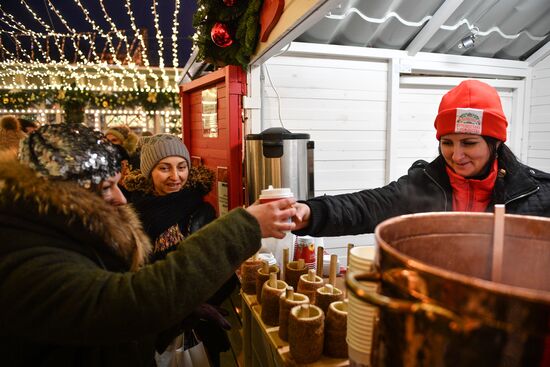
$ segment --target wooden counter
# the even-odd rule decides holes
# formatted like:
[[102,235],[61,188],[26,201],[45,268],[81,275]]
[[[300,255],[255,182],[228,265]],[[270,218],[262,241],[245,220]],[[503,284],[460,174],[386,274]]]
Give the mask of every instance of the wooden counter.
[[[255,295],[248,295],[241,291],[242,299],[243,344],[244,360],[244,367],[259,367],[304,366],[304,365],[297,365],[290,354],[288,343],[280,339],[278,333],[278,326],[273,327],[265,325],[261,319],[261,305],[258,304]],[[305,365],[305,366],[333,367],[349,366],[349,359],[338,359],[322,356],[319,360],[314,363]]]

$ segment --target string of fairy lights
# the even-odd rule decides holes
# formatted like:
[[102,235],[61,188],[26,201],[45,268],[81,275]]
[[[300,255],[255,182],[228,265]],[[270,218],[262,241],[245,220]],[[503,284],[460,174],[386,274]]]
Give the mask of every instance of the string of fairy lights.
[[[145,116],[147,115],[151,116],[155,115],[166,116],[179,116],[179,111],[172,110],[150,111],[141,110],[119,109],[110,110],[100,109],[84,109],[85,114],[104,115],[141,115]],[[58,108],[50,108],[52,109],[44,108],[45,109],[37,108],[29,108],[27,109],[0,109],[0,114],[14,114],[59,114],[64,112]]]
[[[17,17],[18,13],[11,14],[0,5],[0,77],[0,89],[20,90],[41,89],[85,90],[102,92],[115,91],[177,92],[178,64],[178,40],[179,24],[178,19],[180,0],[174,0],[174,12],[170,39],[172,62],[170,67],[165,66],[163,35],[161,31],[159,14],[157,10],[159,0],[153,0],[151,7],[155,36],[149,40],[156,40],[158,53],[158,67],[150,65],[147,43],[141,30],[137,25],[132,7],[131,0],[122,0],[131,26],[129,30],[119,29],[108,11],[103,0],[99,0],[99,6],[109,29],[103,29],[81,0],[73,0],[92,31],[80,32],[72,26],[69,20],[51,0],[43,1],[51,16],[55,16],[63,26],[64,32],[53,28],[53,23],[48,24],[26,0],[19,0],[22,6],[41,28],[40,31],[24,23]],[[68,59],[67,55],[73,55],[72,60]]]
[[[109,49],[110,55],[116,55],[119,53],[115,49],[111,38],[108,33],[103,32],[103,31],[91,17],[88,11],[82,4],[79,0],[74,0],[84,14],[86,20],[91,26],[94,31],[106,39],[106,45]],[[113,58],[115,64],[124,75],[126,77],[131,78],[131,76],[125,68],[123,67],[121,62],[118,57]],[[90,50],[95,50],[95,48],[91,46]]]
[[159,67],[162,74],[161,78],[163,79],[163,84],[166,84],[168,82],[168,78],[165,72],[164,67],[164,61],[163,54],[164,50],[162,33],[159,25],[159,21],[157,11],[157,0],[153,0],[153,4],[151,8],[152,12],[154,16],[154,22],[155,32],[159,47]]
[[175,8],[173,21],[172,34],[172,49],[173,67],[176,74],[176,78],[178,78],[177,70],[178,64],[178,60],[177,47],[178,43],[177,40],[178,24],[179,26],[178,17],[180,4],[180,0],[175,0]]

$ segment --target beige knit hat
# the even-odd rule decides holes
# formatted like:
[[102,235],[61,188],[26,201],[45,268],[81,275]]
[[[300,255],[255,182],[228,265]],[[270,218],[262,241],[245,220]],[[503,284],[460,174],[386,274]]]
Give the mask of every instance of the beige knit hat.
[[186,160],[189,167],[190,167],[190,157],[188,149],[182,141],[180,137],[168,134],[158,134],[148,138],[144,143],[141,149],[140,169],[144,177],[149,177],[153,169],[159,161],[167,157],[174,156],[178,156],[182,157]]

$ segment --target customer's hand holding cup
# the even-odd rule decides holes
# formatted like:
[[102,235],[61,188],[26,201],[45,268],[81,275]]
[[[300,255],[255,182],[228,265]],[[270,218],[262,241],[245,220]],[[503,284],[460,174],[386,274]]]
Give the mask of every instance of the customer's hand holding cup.
[[273,188],[270,184],[269,188],[262,191],[258,201],[246,209],[251,214],[258,220],[263,238],[270,237],[274,237],[280,239],[284,238],[287,232],[293,230],[295,225],[290,219],[297,213],[293,206],[296,202],[290,189],[288,188]]

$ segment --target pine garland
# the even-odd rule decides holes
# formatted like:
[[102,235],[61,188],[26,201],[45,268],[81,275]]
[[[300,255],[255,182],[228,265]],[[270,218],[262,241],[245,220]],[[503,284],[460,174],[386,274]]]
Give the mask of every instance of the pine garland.
[[[198,59],[203,60],[218,66],[233,65],[239,65],[246,69],[251,57],[255,51],[258,41],[260,28],[259,13],[263,0],[237,0],[234,6],[226,6],[222,0],[197,0],[198,9],[194,15],[193,20],[193,25],[196,30],[193,40],[194,47],[198,50]],[[224,48],[216,45],[211,38],[211,28],[218,22],[225,24],[230,30],[231,36],[234,42],[229,46]]]
[[111,110],[124,108],[141,107],[146,111],[161,110],[168,107],[174,109],[179,109],[179,95],[175,93],[143,91],[115,92],[105,93],[77,89],[67,91],[61,90],[57,91],[53,90],[23,90],[19,91],[11,90],[0,90],[0,108],[7,109],[15,109],[38,108],[43,102],[47,108],[53,108],[55,104],[59,104],[64,109],[78,109],[82,106],[95,109],[107,109]]

